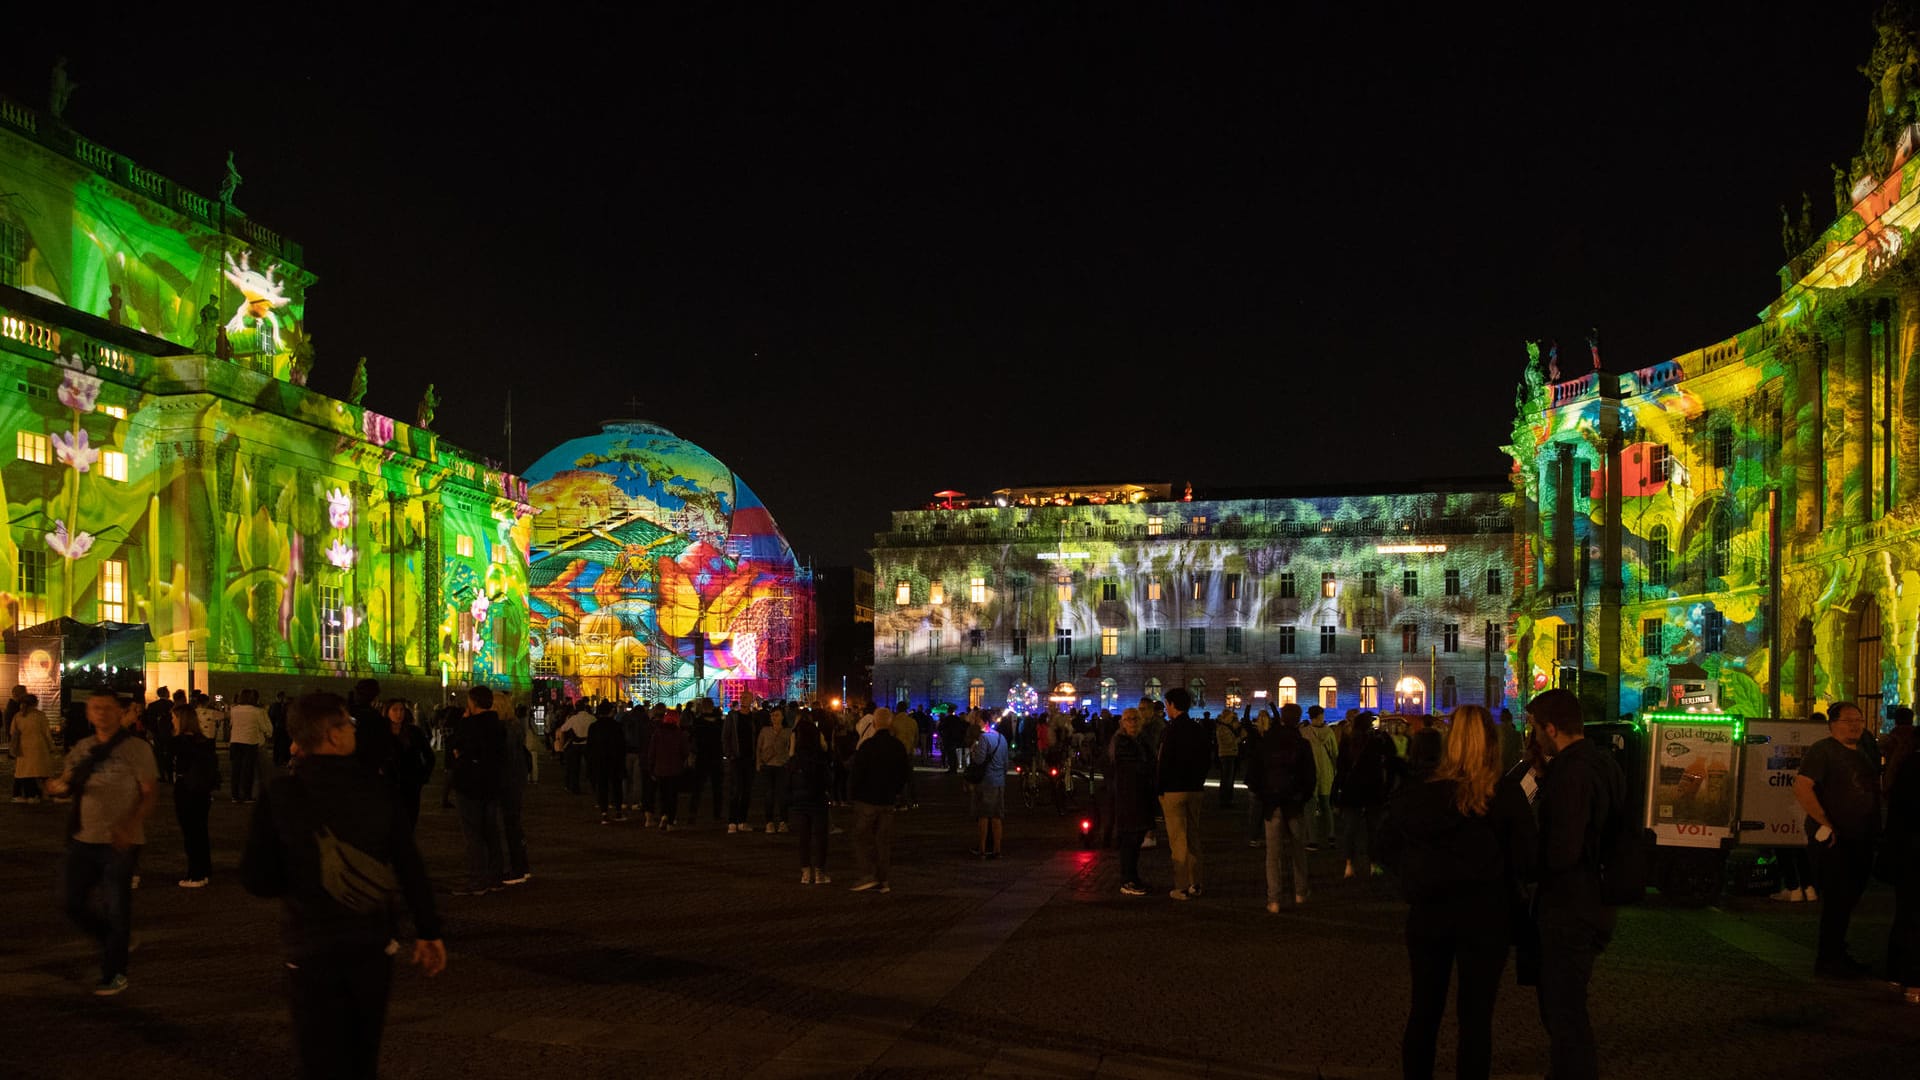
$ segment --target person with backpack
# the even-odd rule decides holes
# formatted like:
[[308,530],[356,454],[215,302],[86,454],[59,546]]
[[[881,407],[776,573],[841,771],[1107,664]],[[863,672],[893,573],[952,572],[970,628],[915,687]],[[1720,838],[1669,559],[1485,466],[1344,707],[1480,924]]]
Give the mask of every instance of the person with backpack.
[[253,813],[241,866],[242,882],[252,895],[280,899],[291,1017],[303,1076],[326,1079],[375,1077],[392,977],[396,900],[408,907],[417,936],[409,956],[430,977],[445,969],[446,952],[426,868],[390,782],[355,759],[357,727],[343,699],[322,692],[301,697],[288,710],[289,733],[301,752],[292,774],[275,779]]
[[1588,1009],[1588,988],[1596,958],[1609,942],[1616,918],[1608,894],[1621,886],[1603,890],[1602,870],[1615,836],[1635,840],[1639,830],[1626,828],[1625,778],[1612,756],[1594,749],[1584,737],[1580,701],[1570,690],[1553,689],[1536,696],[1526,707],[1542,749],[1550,755],[1538,796],[1539,882],[1535,898],[1535,922],[1539,933],[1540,965],[1537,989],[1540,1012],[1550,1043],[1550,1074],[1558,1080],[1587,1080],[1598,1076],[1597,1048]]
[[1502,779],[1502,750],[1496,725],[1484,707],[1463,704],[1453,714],[1451,732],[1425,782],[1410,782],[1391,799],[1377,845],[1382,861],[1395,872],[1409,903],[1406,930],[1412,997],[1401,1051],[1405,1078],[1432,1078],[1438,1038],[1454,969],[1458,970],[1456,1074],[1461,1078],[1487,1078],[1491,1072],[1494,1006],[1512,935],[1513,919],[1525,880],[1531,879],[1539,842],[1531,809],[1519,785]]
[[1249,777],[1250,785],[1262,807],[1264,826],[1267,912],[1278,915],[1285,890],[1282,858],[1289,860],[1292,880],[1291,896],[1296,905],[1305,903],[1310,895],[1306,856],[1306,809],[1314,794],[1317,776],[1312,751],[1300,729],[1301,709],[1296,703],[1288,703],[1258,743],[1258,754]]
[[175,705],[170,720],[177,733],[169,742],[174,780],[173,792],[176,820],[181,831],[186,865],[185,876],[176,883],[183,888],[201,888],[209,883],[211,865],[208,821],[213,794],[221,784],[219,762],[213,740],[202,734],[195,711],[188,705]]
[[1382,821],[1398,760],[1389,737],[1374,728],[1374,714],[1363,712],[1342,722],[1330,801],[1339,814],[1339,841],[1345,860],[1344,877],[1349,879],[1378,872],[1370,848],[1370,839]]

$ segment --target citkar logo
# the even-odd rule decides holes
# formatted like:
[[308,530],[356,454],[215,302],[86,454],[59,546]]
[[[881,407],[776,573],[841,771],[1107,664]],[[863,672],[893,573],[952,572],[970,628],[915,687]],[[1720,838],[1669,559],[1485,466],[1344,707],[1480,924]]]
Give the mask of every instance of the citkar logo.
[[1691,753],[1691,749],[1685,744],[1676,741],[1668,744],[1665,751],[1670,756],[1682,756]]

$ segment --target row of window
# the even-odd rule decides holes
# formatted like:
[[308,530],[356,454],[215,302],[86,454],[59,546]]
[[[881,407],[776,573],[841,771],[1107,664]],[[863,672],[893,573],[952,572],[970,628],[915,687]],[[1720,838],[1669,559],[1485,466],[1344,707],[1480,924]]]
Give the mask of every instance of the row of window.
[[[1461,571],[1447,568],[1443,574],[1443,595],[1453,597],[1463,595]],[[1419,571],[1409,569],[1402,572],[1401,591],[1404,597],[1419,597],[1421,587]],[[987,601],[987,579],[982,576],[973,576],[968,585],[969,602],[984,605]],[[1485,590],[1488,595],[1501,595],[1505,586],[1502,569],[1495,567],[1486,570]],[[1297,598],[1297,578],[1293,571],[1283,571],[1279,576],[1279,594],[1282,599]],[[1190,595],[1193,600],[1204,600],[1210,581],[1209,574],[1190,574]],[[903,578],[896,581],[895,604],[901,607],[911,606],[914,601],[911,581]],[[1361,572],[1360,587],[1362,597],[1379,596],[1378,571]],[[1336,598],[1339,590],[1339,578],[1329,570],[1321,575],[1320,595],[1324,598]],[[1119,600],[1119,582],[1111,577],[1098,582],[1102,603]],[[1242,574],[1229,572],[1225,577],[1226,599],[1237,600],[1242,596]],[[934,605],[946,603],[945,583],[937,580],[929,583],[926,603]],[[1164,598],[1162,580],[1156,576],[1147,582],[1147,601],[1159,601]],[[1072,602],[1073,582],[1063,579],[1055,582],[1059,602]],[[1025,587],[1025,575],[1015,575],[1015,588]]]
[[[1710,577],[1725,577],[1730,571],[1733,526],[1729,507],[1723,502],[1708,517],[1709,546],[1703,553],[1706,575]],[[1657,524],[1649,530],[1646,545],[1646,579],[1649,584],[1663,586],[1673,582],[1669,529],[1663,524]]]
[[[1146,627],[1141,630],[1142,651],[1148,655],[1164,654],[1166,641],[1163,627]],[[1209,650],[1208,627],[1188,627],[1187,632],[1187,654],[1204,656]],[[1279,654],[1295,654],[1298,650],[1297,627],[1288,625],[1275,628],[1275,638]],[[1239,655],[1245,651],[1244,627],[1222,627],[1225,655]],[[1120,652],[1120,629],[1102,627],[1099,632],[1100,656],[1117,656]],[[1439,652],[1456,653],[1460,648],[1460,624],[1448,623],[1442,625]],[[1420,626],[1412,622],[1399,627],[1403,654],[1420,652]],[[1319,654],[1326,655],[1337,653],[1339,629],[1334,625],[1319,626]],[[1073,655],[1074,629],[1062,627],[1055,629],[1055,655]],[[1029,654],[1029,636],[1026,630],[1011,631],[1009,652],[1020,657]],[[1360,632],[1360,653],[1365,655],[1377,653],[1377,631],[1363,628]],[[1490,622],[1487,627],[1488,649],[1495,651],[1502,649],[1503,627]],[[912,648],[913,631],[898,631],[895,639],[896,655],[907,655]],[[976,628],[966,631],[967,648],[977,650],[985,647],[985,630]],[[930,655],[941,652],[943,632],[935,628],[927,630]]]
[[[22,430],[16,433],[16,458],[21,461],[42,465],[50,464],[53,458],[51,440],[47,435]],[[128,463],[126,454],[121,450],[105,449],[100,451],[97,465],[100,475],[112,480],[125,482],[128,474]]]
[[[1403,676],[1393,685],[1393,706],[1425,710],[1427,687],[1419,676]],[[1376,676],[1364,676],[1360,681],[1359,708],[1372,709],[1381,708],[1381,692],[1386,684]],[[1293,676],[1280,677],[1270,703],[1273,708],[1300,702],[1300,685]],[[1110,677],[1099,680],[1098,697],[1101,708],[1115,710],[1124,707],[1117,679]],[[1332,676],[1322,676],[1316,686],[1318,703],[1329,711],[1338,705],[1339,682]],[[1441,678],[1439,707],[1450,710],[1459,704],[1456,677],[1449,675]],[[1248,703],[1240,679],[1227,679],[1223,705],[1237,710]],[[1194,676],[1187,686],[1195,710],[1211,707],[1205,679]],[[988,707],[986,680],[975,677],[968,684],[968,708]],[[1155,676],[1146,680],[1140,696],[1153,701],[1163,700],[1164,684]],[[895,681],[893,701],[911,701],[914,696],[914,684],[906,680]],[[1052,689],[1057,696],[1074,697],[1080,692],[1073,682],[1062,682]],[[940,700],[945,685],[937,677],[929,684],[930,698]],[[1265,691],[1256,691],[1252,700],[1255,708],[1269,707]],[[1497,686],[1489,685],[1489,695],[1497,694]]]
[[[1709,611],[1702,617],[1701,640],[1702,651],[1717,652],[1724,650],[1725,638],[1725,616],[1717,611]],[[1642,621],[1642,643],[1643,655],[1648,658],[1662,656],[1666,651],[1663,639],[1664,620],[1659,618],[1649,618]],[[1572,659],[1570,655],[1562,659]]]

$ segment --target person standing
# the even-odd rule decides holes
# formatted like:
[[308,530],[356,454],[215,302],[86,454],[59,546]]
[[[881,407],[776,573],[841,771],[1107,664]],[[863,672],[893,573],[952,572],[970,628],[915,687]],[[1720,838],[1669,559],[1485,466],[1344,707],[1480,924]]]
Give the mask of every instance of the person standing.
[[1216,723],[1213,730],[1220,773],[1219,807],[1230,810],[1234,804],[1234,785],[1240,773],[1241,765],[1240,752],[1244,734],[1241,722],[1233,709],[1228,707]]
[[403,811],[396,803],[390,783],[356,759],[357,726],[344,701],[333,694],[309,694],[289,708],[289,732],[302,753],[291,774],[274,779],[252,816],[241,866],[242,883],[252,895],[280,899],[291,1017],[303,1076],[311,1080],[374,1078],[391,987],[395,900],[407,906],[417,935],[409,958],[430,977],[444,970],[447,955],[426,869]]
[[1585,1080],[1598,1077],[1598,1055],[1588,1008],[1588,988],[1596,958],[1609,942],[1614,926],[1614,912],[1603,900],[1599,872],[1602,837],[1613,813],[1624,812],[1625,778],[1612,756],[1595,750],[1584,737],[1580,701],[1570,690],[1553,689],[1536,696],[1526,707],[1544,752],[1551,754],[1538,796],[1538,821],[1541,843],[1535,909],[1540,941],[1539,1008],[1550,1043],[1551,1075],[1558,1080]]
[[291,761],[291,738],[287,726],[288,703],[285,691],[277,691],[274,702],[266,708],[272,733],[272,749],[273,761],[276,768],[285,768]]
[[[92,993],[108,997],[126,990],[131,922],[131,895],[140,852],[145,842],[144,824],[157,799],[157,766],[150,745],[126,726],[118,697],[109,691],[96,689],[83,707],[92,733],[77,740],[67,755],[62,775],[48,781],[47,788],[52,795],[72,795],[64,873],[65,909],[70,918],[100,945],[100,980]],[[98,910],[93,898],[99,893]]]
[[499,821],[499,801],[506,748],[504,726],[492,708],[493,694],[489,687],[479,684],[468,689],[466,711],[456,720],[448,739],[453,752],[452,781],[465,843],[467,870],[465,888],[456,890],[455,895],[475,896],[499,890],[502,880],[502,846]]
[[826,863],[829,822],[828,804],[833,782],[832,762],[820,732],[811,717],[804,717],[796,724],[788,766],[790,775],[788,809],[798,841],[802,884],[830,884]]
[[748,831],[746,821],[750,807],[756,773],[756,728],[754,712],[744,703],[728,713],[724,721],[723,738],[723,756],[725,761],[726,781],[727,833],[734,834]]
[[395,751],[390,723],[379,707],[380,686],[377,680],[367,677],[354,685],[350,711],[356,725],[355,754],[366,767],[381,775],[387,775],[391,767]]
[[1115,839],[1121,858],[1121,893],[1130,896],[1145,896],[1150,892],[1139,871],[1139,856],[1142,843],[1151,827],[1156,808],[1154,788],[1154,759],[1142,739],[1143,720],[1139,708],[1126,708],[1106,750],[1108,786]]
[[[1331,795],[1335,774],[1334,761],[1338,748],[1335,733],[1325,725],[1323,712],[1316,704],[1308,713],[1308,724],[1302,732],[1313,758],[1316,772],[1315,792],[1309,806],[1309,834],[1306,851],[1317,852],[1322,845],[1332,847],[1335,832]],[[1317,712],[1321,718],[1314,719]]]
[[643,824],[651,826],[652,798],[650,788],[651,781],[645,766],[645,757],[653,721],[645,707],[636,704],[621,715],[622,740],[626,750],[625,783],[625,809],[638,810],[646,814]]
[[937,727],[940,755],[948,776],[958,772],[970,732],[965,717],[955,709],[941,717]]
[[1502,781],[1502,748],[1497,727],[1485,709],[1468,704],[1453,711],[1452,729],[1426,782],[1411,782],[1390,801],[1378,843],[1382,862],[1394,870],[1410,904],[1405,928],[1411,979],[1411,1004],[1403,1040],[1403,1075],[1411,1080],[1433,1077],[1437,1043],[1453,973],[1457,967],[1457,1076],[1485,1080],[1491,1073],[1494,1006],[1510,943],[1512,919],[1524,881],[1531,879],[1539,841],[1532,812],[1519,786]]
[[1374,715],[1364,712],[1341,722],[1331,802],[1340,815],[1339,836],[1345,860],[1344,877],[1366,877],[1378,871],[1370,849],[1370,837],[1380,824],[1391,789],[1396,757],[1390,737],[1374,728]]
[[890,892],[891,843],[897,802],[911,770],[911,760],[897,728],[902,718],[885,709],[874,712],[874,734],[857,748],[850,767],[849,792],[854,811],[852,840],[864,876],[851,890]]
[[208,885],[211,870],[210,841],[208,823],[211,801],[221,782],[217,752],[212,740],[201,733],[195,712],[186,705],[175,705],[172,722],[179,733],[170,741],[169,748],[172,755],[173,793],[176,821],[181,831],[187,872],[177,883],[181,888],[199,888]]
[[[1300,730],[1301,713],[1298,705],[1289,702],[1259,741],[1259,756],[1249,776],[1250,786],[1263,811],[1267,900],[1266,911],[1278,915],[1284,897],[1291,895],[1294,904],[1305,904],[1310,894],[1306,855],[1306,808],[1316,789],[1315,761],[1308,739]],[[1285,879],[1288,868],[1293,881],[1289,894]]]
[[1185,688],[1175,687],[1164,694],[1167,719],[1159,747],[1157,781],[1161,807],[1169,836],[1174,885],[1169,895],[1176,900],[1187,901],[1201,894],[1203,883],[1199,806],[1204,784],[1210,771],[1214,747],[1200,723],[1191,716],[1191,696]]
[[705,699],[699,699],[693,705],[688,732],[693,750],[693,759],[689,782],[691,789],[687,825],[696,824],[703,789],[710,789],[713,817],[720,818],[723,813],[723,731],[719,719]]
[[1819,935],[1815,966],[1816,974],[1846,978],[1866,973],[1868,966],[1850,956],[1846,939],[1852,913],[1867,885],[1873,863],[1873,850],[1881,824],[1881,788],[1875,764],[1862,747],[1866,720],[1860,708],[1850,702],[1838,702],[1827,711],[1828,736],[1808,746],[1793,785],[1794,796],[1808,816],[1806,827],[1820,902]]
[[172,782],[170,740],[176,730],[168,687],[158,687],[154,700],[145,705],[142,715],[142,725],[155,752],[161,781]]
[[39,709],[37,694],[23,693],[8,724],[10,751],[14,759],[13,803],[38,804],[42,798],[42,782],[53,776],[54,749],[47,719]]
[[625,822],[626,818],[622,789],[627,755],[622,727],[611,702],[602,702],[597,718],[588,730],[587,749],[590,776],[603,826],[614,820]]
[[787,832],[788,772],[786,767],[789,759],[791,737],[785,726],[784,710],[777,708],[771,712],[770,724],[759,732],[756,741],[755,759],[766,792],[764,808],[766,833]]
[[260,749],[270,736],[270,724],[264,710],[257,706],[257,691],[249,688],[240,691],[238,703],[229,710],[229,753],[231,769],[231,796],[234,803],[252,803],[255,797]]
[[564,778],[565,787],[570,794],[577,795],[582,793],[582,772],[585,762],[589,729],[595,717],[583,698],[573,713],[569,715],[557,734],[557,747],[563,756]]
[[662,831],[674,831],[677,825],[678,792],[685,773],[690,752],[687,734],[680,725],[680,713],[668,708],[659,717],[649,745],[649,770],[655,781],[659,803],[659,825]]
[[1010,740],[990,724],[984,711],[975,710],[971,717],[976,729],[975,740],[969,752],[968,775],[965,779],[971,789],[972,814],[978,822],[978,842],[971,855],[989,859],[996,858],[1002,853],[1005,797],[1005,779]]
[[417,827],[422,791],[430,779],[435,763],[435,755],[429,739],[417,725],[410,705],[400,698],[387,702],[384,712],[395,749],[390,778],[397,803],[407,818],[410,827]]

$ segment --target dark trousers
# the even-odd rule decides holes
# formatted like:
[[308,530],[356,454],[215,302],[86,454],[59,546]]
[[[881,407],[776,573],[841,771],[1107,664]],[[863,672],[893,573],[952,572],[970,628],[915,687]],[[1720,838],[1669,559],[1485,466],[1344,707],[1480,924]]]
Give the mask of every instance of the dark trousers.
[[335,949],[287,964],[289,1002],[303,1076],[311,1080],[369,1080],[375,1077],[392,978],[392,961],[381,947],[359,946]]
[[598,762],[594,764],[592,775],[596,801],[603,816],[611,810],[620,810],[623,803],[624,760],[617,762]]
[[656,778],[658,806],[658,813],[666,823],[677,823],[678,797],[682,776],[677,775]]
[[16,778],[13,782],[13,797],[22,798],[37,798],[41,797],[40,779],[36,778]]
[[465,843],[467,870],[467,884],[470,889],[490,888],[499,884],[502,876],[502,845],[499,823],[499,804],[497,799],[471,796],[456,791],[455,795]]
[[1610,936],[1610,928],[1591,917],[1576,912],[1548,910],[1539,913],[1540,967],[1537,995],[1542,1022],[1550,1041],[1550,1075],[1557,1080],[1595,1080],[1598,1076],[1597,1048],[1588,1010],[1588,989],[1595,961]]
[[788,789],[788,770],[784,767],[765,767],[760,770],[765,786],[765,819],[770,824],[776,824],[784,821],[787,809],[786,805]]
[[[101,946],[100,975],[102,983],[127,973],[131,917],[132,878],[137,871],[140,846],[136,845],[119,852],[110,845],[69,841],[64,872],[65,910],[71,920]],[[97,909],[94,899],[96,889],[100,895]]]
[[855,801],[853,805],[854,815],[851,833],[857,861],[862,871],[870,879],[884,884],[889,881],[891,843],[896,810],[892,805],[882,806]]
[[697,761],[691,776],[691,792],[689,802],[689,822],[697,819],[703,787],[710,790],[712,810],[716,817],[723,813],[723,774],[717,762]]
[[825,870],[828,833],[828,811],[824,808],[790,808],[791,830],[797,835],[799,847],[799,866]]
[[174,794],[175,817],[181,832],[186,864],[185,878],[192,880],[202,880],[209,878],[211,867],[209,830],[208,823],[212,795],[204,792],[183,791],[176,787]]
[[1493,1013],[1499,982],[1506,965],[1507,946],[1497,932],[1477,935],[1457,931],[1450,935],[1415,934],[1410,928],[1407,939],[1411,979],[1411,1006],[1403,1040],[1403,1075],[1410,1080],[1433,1077],[1438,1037],[1455,965],[1458,972],[1456,1075],[1463,1080],[1491,1075]]
[[1820,907],[1817,960],[1823,962],[1839,960],[1848,956],[1846,937],[1852,914],[1868,884],[1872,864],[1873,846],[1870,838],[1850,839],[1841,836],[1831,845],[1813,845],[1810,849],[1814,864]]
[[499,802],[501,833],[504,844],[505,861],[509,877],[523,877],[529,872],[529,866],[524,833],[522,825],[522,809],[524,794],[523,783],[509,782],[502,789]]
[[1139,866],[1140,850],[1146,834],[1145,829],[1118,830],[1117,840],[1121,861],[1121,878],[1123,884],[1131,883],[1140,884]]
[[727,816],[729,824],[745,824],[751,805],[755,775],[749,761],[744,769],[737,765],[731,767],[728,776]]
[[404,782],[395,784],[393,789],[394,797],[406,819],[410,830],[417,832],[417,824],[419,817],[423,783]]
[[1220,757],[1220,782],[1219,805],[1223,808],[1232,808],[1234,800],[1234,785],[1239,772],[1239,759],[1237,755]]
[[230,744],[232,798],[237,802],[252,801],[254,794],[258,748],[255,744]]
[[581,794],[582,790],[581,782],[582,770],[585,757],[585,746],[578,742],[568,743],[563,752],[563,758],[566,789],[573,794]]

